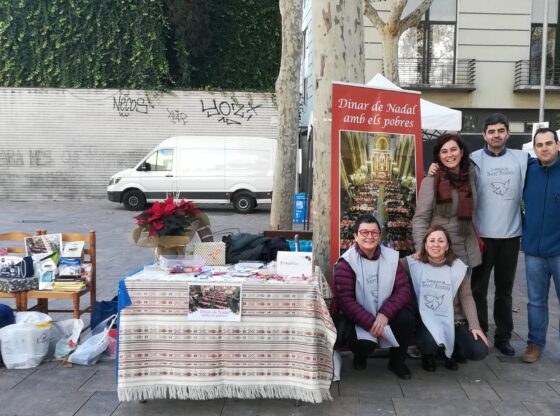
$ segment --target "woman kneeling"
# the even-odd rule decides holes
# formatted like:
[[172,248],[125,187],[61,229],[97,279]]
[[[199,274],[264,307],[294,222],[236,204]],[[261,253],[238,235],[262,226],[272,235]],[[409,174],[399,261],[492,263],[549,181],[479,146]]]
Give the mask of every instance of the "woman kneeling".
[[399,261],[399,252],[381,245],[381,227],[374,215],[366,214],[357,219],[354,232],[355,244],[341,256],[335,267],[334,277],[337,291],[337,303],[339,308],[354,325],[347,341],[354,355],[354,368],[358,370],[366,369],[368,354],[378,347],[390,347],[389,369],[402,379],[410,379],[411,373],[405,364],[406,350],[414,331],[414,309],[411,303],[412,296],[409,281],[404,268]]
[[422,368],[427,371],[435,371],[435,355],[442,345],[445,350],[445,367],[452,370],[458,370],[457,360],[482,360],[488,353],[488,341],[479,324],[475,303],[471,292],[470,275],[468,268],[453,252],[448,232],[441,225],[434,225],[428,229],[424,236],[417,261],[413,256],[406,257],[418,303],[420,318],[418,320],[416,336],[417,346],[422,355]]

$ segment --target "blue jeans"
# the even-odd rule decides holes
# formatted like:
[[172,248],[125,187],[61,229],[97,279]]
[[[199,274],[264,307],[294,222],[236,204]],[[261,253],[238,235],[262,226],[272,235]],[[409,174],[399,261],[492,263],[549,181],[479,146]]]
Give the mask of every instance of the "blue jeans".
[[528,344],[532,344],[538,346],[541,351],[544,350],[546,342],[546,334],[548,326],[548,298],[550,286],[550,277],[552,276],[554,283],[557,296],[560,302],[560,256],[550,257],[536,257],[525,254],[525,261],[528,296],[528,325],[529,329],[528,336]]

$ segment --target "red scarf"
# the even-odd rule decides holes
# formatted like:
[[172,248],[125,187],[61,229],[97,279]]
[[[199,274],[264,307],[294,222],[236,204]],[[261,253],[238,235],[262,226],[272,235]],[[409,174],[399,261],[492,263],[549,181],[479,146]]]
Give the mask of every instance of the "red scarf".
[[458,203],[457,216],[459,220],[468,221],[472,221],[473,203],[472,192],[471,188],[469,170],[461,170],[458,174],[454,174],[444,167],[440,165],[440,169],[436,175],[436,204],[451,204],[452,198],[452,189],[455,189],[458,193]]

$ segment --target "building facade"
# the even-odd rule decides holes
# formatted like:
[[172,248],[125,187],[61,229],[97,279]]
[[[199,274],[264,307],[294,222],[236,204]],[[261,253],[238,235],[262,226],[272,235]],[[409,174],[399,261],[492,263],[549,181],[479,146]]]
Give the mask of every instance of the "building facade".
[[[539,121],[539,94],[544,8],[545,0],[435,0],[418,26],[403,33],[399,42],[399,86],[422,91],[422,98],[462,111],[463,123],[462,134],[480,137],[483,122],[488,114],[499,111],[505,113],[511,121],[512,145],[518,147],[530,137],[533,122]],[[549,0],[546,78],[545,119],[554,130],[560,128],[560,31],[556,30],[559,17],[558,0]],[[312,107],[311,50],[311,0],[305,0],[303,27],[306,39],[302,80],[304,108],[301,125],[307,125]],[[382,43],[377,31],[368,19],[364,17],[365,53],[366,57],[365,80],[369,80],[382,69]],[[383,19],[388,13],[388,2],[373,2]],[[419,5],[422,0],[409,0],[402,17]]]

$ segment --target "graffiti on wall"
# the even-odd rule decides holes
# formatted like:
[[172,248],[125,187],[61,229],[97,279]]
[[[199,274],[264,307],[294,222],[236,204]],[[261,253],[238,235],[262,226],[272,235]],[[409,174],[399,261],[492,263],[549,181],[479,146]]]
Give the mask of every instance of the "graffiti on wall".
[[155,107],[147,96],[143,97],[132,97],[129,93],[125,93],[113,97],[113,109],[118,111],[119,116],[123,117],[127,117],[131,114],[135,112],[143,114],[148,114],[149,110],[155,108]]
[[242,104],[235,100],[217,102],[215,98],[210,101],[205,101],[201,99],[201,111],[207,115],[207,117],[215,117],[218,122],[228,125],[241,125],[243,121],[249,121],[252,117],[257,115],[257,109],[263,105]]
[[20,150],[2,149],[0,152],[0,166],[7,167],[13,167],[24,166],[24,161],[22,152]]
[[181,112],[179,109],[171,110],[167,108],[168,115],[168,119],[174,124],[178,124],[182,123],[184,126],[187,122],[187,116],[185,112]]

